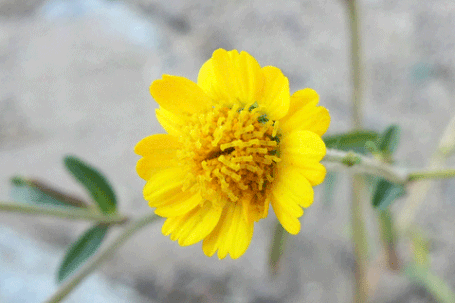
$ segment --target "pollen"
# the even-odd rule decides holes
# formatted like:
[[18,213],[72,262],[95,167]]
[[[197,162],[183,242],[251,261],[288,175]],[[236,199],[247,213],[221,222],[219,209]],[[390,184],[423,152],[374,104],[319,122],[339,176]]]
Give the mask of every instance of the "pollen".
[[243,106],[235,105],[231,108],[221,106],[215,107],[206,113],[197,113],[190,117],[189,122],[183,127],[181,140],[185,149],[179,154],[180,162],[190,166],[188,178],[194,181],[205,199],[223,206],[227,203],[233,203],[249,201],[251,205],[258,206],[267,202],[265,191],[268,183],[273,181],[275,164],[281,160],[279,156],[279,130],[277,121],[270,120],[255,105]]

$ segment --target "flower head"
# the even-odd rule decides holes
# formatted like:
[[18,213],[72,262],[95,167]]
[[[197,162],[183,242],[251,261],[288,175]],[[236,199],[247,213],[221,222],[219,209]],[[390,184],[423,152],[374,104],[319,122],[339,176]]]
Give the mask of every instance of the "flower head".
[[135,152],[143,157],[137,163],[137,174],[147,181],[143,193],[150,206],[156,208],[155,214],[167,218],[161,231],[183,246],[191,245],[203,240],[203,252],[210,257],[217,251],[220,259],[229,254],[234,259],[240,257],[246,250],[252,238],[254,222],[267,216],[270,203],[283,227],[291,234],[297,234],[300,229],[299,217],[303,215],[303,209],[313,203],[313,186],[321,184],[327,171],[319,162],[325,156],[326,148],[320,136],[326,132],[330,122],[330,116],[326,109],[317,105],[319,95],[312,89],[303,89],[290,96],[288,80],[278,68],[270,66],[261,67],[249,53],[218,49],[200,69],[197,84],[183,77],[165,75],[151,84],[150,93],[160,106],[156,111],[157,118],[168,134],[156,134],[143,139],[135,146]]

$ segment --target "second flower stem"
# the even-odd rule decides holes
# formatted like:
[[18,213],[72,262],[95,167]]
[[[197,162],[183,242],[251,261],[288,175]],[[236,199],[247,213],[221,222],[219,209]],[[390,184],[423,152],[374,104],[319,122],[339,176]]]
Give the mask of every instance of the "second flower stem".
[[84,266],[66,281],[62,285],[51,298],[46,301],[48,303],[56,303],[61,301],[82,281],[105,261],[111,257],[116,250],[121,246],[133,235],[142,228],[158,219],[159,217],[152,213],[151,213],[133,222],[125,228],[125,230],[112,242],[102,251],[89,260]]

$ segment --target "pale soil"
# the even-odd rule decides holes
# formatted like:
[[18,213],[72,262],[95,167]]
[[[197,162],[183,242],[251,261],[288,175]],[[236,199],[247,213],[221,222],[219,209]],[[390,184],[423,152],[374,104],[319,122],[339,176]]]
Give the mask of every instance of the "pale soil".
[[[350,75],[346,13],[341,1],[332,0],[292,1],[158,1],[132,0],[103,2],[84,0],[68,2],[63,1],[0,1],[0,196],[0,200],[9,200],[9,178],[16,174],[39,178],[81,197],[88,197],[63,169],[62,157],[70,152],[101,168],[115,187],[120,203],[120,211],[135,217],[150,211],[142,196],[143,181],[136,175],[134,167],[138,158],[133,152],[134,145],[141,138],[162,130],[154,116],[155,104],[148,92],[148,85],[164,73],[185,76],[196,81],[198,68],[219,47],[249,51],[263,65],[276,65],[290,78],[291,92],[307,86],[316,89],[321,97],[321,104],[329,109],[333,121],[328,133],[338,133],[350,129]],[[289,239],[282,270],[276,281],[268,278],[266,265],[271,233],[276,220],[273,215],[257,223],[254,238],[246,254],[237,261],[204,257],[200,245],[183,248],[160,234],[160,224],[147,228],[122,248],[102,270],[112,281],[136,288],[139,293],[159,302],[351,302],[354,263],[349,236],[349,202],[348,179],[339,176],[331,205],[324,205],[320,185],[314,204],[302,218],[302,233]],[[366,129],[382,130],[392,122],[402,126],[402,143],[396,154],[397,162],[404,166],[423,167],[434,150],[443,129],[455,112],[453,94],[455,66],[455,2],[448,0],[423,1],[365,0],[362,4],[362,23],[366,78],[364,121]],[[416,221],[433,239],[431,247],[432,269],[455,289],[454,244],[455,181],[440,181],[432,190]],[[0,214],[1,225],[12,227],[26,238],[32,237],[49,245],[47,260],[61,259],[66,248],[88,224]],[[373,302],[433,302],[430,295],[404,278],[390,274],[382,278]],[[37,267],[12,261],[12,265],[33,273]],[[13,236],[0,244],[19,250]],[[47,270],[53,278],[58,262],[53,261]],[[372,255],[380,245],[377,238],[372,237]],[[368,217],[371,231],[375,224],[374,215]],[[407,255],[408,247],[403,245],[402,252]]]

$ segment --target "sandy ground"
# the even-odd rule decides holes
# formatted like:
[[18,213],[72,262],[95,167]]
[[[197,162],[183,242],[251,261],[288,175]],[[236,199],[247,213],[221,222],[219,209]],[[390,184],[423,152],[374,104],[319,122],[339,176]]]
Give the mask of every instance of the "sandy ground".
[[[134,145],[143,137],[162,130],[154,116],[155,104],[148,92],[150,82],[165,73],[196,79],[199,67],[219,47],[249,51],[263,65],[278,66],[290,80],[291,92],[306,87],[316,88],[321,97],[321,104],[329,109],[333,121],[328,133],[338,133],[350,129],[350,99],[351,89],[346,11],[342,1],[313,0],[309,1],[208,1],[84,0],[58,1],[0,1],[0,200],[9,200],[9,178],[14,175],[35,177],[81,197],[89,198],[64,170],[62,159],[66,154],[74,154],[100,168],[115,187],[122,213],[135,216],[151,211],[142,197],[143,181],[136,175],[134,167],[138,158],[133,152]],[[200,244],[184,248],[161,235],[159,223],[140,232],[101,269],[107,278],[98,283],[119,283],[157,302],[351,302],[354,260],[349,239],[349,202],[348,179],[339,174],[333,199],[329,204],[322,203],[322,185],[317,189],[315,202],[302,219],[302,233],[290,239],[279,276],[274,281],[268,277],[266,264],[270,238],[276,219],[273,215],[257,224],[252,242],[246,254],[239,260],[208,258],[203,255]],[[404,166],[423,167],[434,150],[443,129],[455,112],[454,90],[455,78],[455,2],[448,0],[423,1],[366,0],[361,2],[363,44],[366,76],[364,122],[367,129],[382,130],[392,122],[402,126],[402,144],[397,152],[397,162]],[[432,269],[455,288],[454,198],[455,181],[441,181],[430,193],[416,220],[432,239],[431,253]],[[36,252],[43,260],[61,260],[65,248],[89,225],[46,218],[34,218],[0,214],[1,234],[12,234],[1,244],[18,252],[15,237],[44,242],[44,253]],[[430,295],[404,278],[390,274],[382,279],[374,302],[433,302]],[[42,272],[18,258],[11,265],[29,273]],[[12,294],[2,295],[5,279],[0,281],[0,301],[22,302]],[[50,277],[56,272],[58,262],[48,261]],[[27,280],[18,275],[17,283],[27,290]],[[378,240],[372,236],[373,255],[379,245]],[[132,300],[120,295],[118,303]],[[371,228],[375,225],[374,216],[369,214]]]

